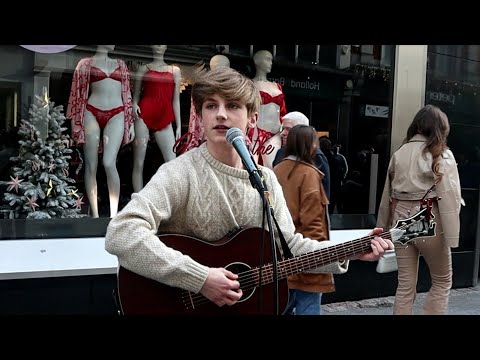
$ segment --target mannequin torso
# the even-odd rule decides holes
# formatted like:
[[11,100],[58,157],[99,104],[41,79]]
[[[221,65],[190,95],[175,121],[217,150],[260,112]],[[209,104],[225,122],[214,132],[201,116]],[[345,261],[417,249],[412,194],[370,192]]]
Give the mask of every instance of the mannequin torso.
[[[97,181],[98,153],[103,152],[102,161],[107,178],[110,208],[110,217],[114,217],[117,213],[120,194],[120,179],[116,166],[117,156],[121,145],[130,142],[134,136],[132,104],[129,73],[124,61],[110,58],[107,53],[114,50],[115,45],[98,45],[97,50],[93,57],[82,59],[78,63],[74,73],[66,117],[72,119],[72,139],[79,145],[83,144],[83,149],[85,160],[85,186],[92,217],[99,217],[98,206]],[[103,137],[100,141],[103,129]]]
[[[181,123],[179,107],[179,100],[181,76],[180,67],[169,65],[164,61],[163,55],[167,45],[152,45],[154,60],[148,64],[140,66],[135,77],[136,81],[133,98],[134,102],[134,111],[137,116],[141,118],[152,131],[159,131],[165,128],[174,121],[176,122],[176,134],[175,139],[179,137],[181,129]],[[162,102],[160,107],[151,111],[164,111],[163,115],[159,118],[148,120],[145,118],[152,115],[148,109],[149,114],[142,114],[142,105],[148,107],[145,103],[154,100]]]
[[90,77],[95,73],[99,73],[100,75],[107,76],[102,80],[99,75],[99,81],[90,81],[90,91],[91,91],[88,102],[90,104],[101,109],[111,109],[123,105],[122,97],[117,95],[121,93],[121,81],[110,77],[114,74],[116,74],[120,66],[118,60],[109,58],[106,54],[97,54],[93,58]]
[[258,122],[256,128],[249,132],[248,136],[251,140],[251,150],[256,160],[261,164],[272,169],[276,153],[281,146],[281,139],[279,134],[281,127],[281,117],[286,113],[286,109],[283,91],[280,85],[267,79],[267,74],[271,72],[273,58],[271,53],[265,50],[261,50],[256,53],[253,58],[256,70],[256,74],[253,80],[256,87],[259,91],[262,98],[262,102],[260,106]]
[[[164,60],[164,55],[167,45],[152,45],[153,61],[148,64],[140,66],[136,74],[136,80],[134,94],[134,112],[137,118],[135,124],[136,138],[133,145],[134,161],[132,180],[134,191],[138,193],[143,187],[143,173],[145,154],[151,131],[153,132],[157,144],[166,163],[176,157],[173,148],[176,139],[180,138],[181,130],[180,105],[180,92],[181,72],[179,67],[167,64]],[[176,123],[175,134],[172,126],[172,122]]]
[[281,126],[280,117],[281,119],[281,110],[284,99],[282,91],[278,84],[267,80],[259,80],[254,77],[254,84],[260,92],[262,99],[262,103],[259,112],[259,120],[258,127],[273,134],[279,133]]

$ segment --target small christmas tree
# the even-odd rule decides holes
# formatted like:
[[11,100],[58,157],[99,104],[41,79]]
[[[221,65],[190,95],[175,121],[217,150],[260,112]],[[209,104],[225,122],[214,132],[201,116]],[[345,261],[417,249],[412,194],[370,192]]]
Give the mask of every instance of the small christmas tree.
[[[59,218],[73,218],[86,216],[80,213],[83,198],[72,184],[76,182],[69,177],[69,161],[71,152],[69,136],[63,132],[67,129],[62,126],[66,119],[63,113],[63,106],[54,106],[54,103],[49,101],[46,88],[44,88],[42,97],[35,96],[36,100],[29,109],[30,121],[22,120],[18,133],[21,137],[19,155],[10,159],[17,164],[12,169],[11,181],[0,181],[0,185],[8,185],[7,190],[4,195],[4,199],[12,210],[15,218],[22,217],[38,219]],[[38,126],[45,129],[44,135],[39,131]]]

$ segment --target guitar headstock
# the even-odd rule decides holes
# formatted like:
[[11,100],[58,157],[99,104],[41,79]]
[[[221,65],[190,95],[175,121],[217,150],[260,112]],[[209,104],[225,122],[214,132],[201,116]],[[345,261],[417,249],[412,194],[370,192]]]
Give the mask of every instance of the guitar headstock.
[[429,213],[429,209],[425,207],[411,217],[404,219],[400,219],[396,222],[395,226],[390,229],[391,238],[393,242],[397,242],[404,245],[418,237],[432,237],[436,235],[436,222],[433,221],[433,214]]

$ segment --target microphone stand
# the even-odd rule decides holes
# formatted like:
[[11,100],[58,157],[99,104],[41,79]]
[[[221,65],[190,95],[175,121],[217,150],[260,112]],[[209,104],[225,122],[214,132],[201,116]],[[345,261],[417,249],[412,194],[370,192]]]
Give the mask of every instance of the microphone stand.
[[273,276],[274,298],[274,313],[279,316],[279,306],[278,273],[278,269],[276,249],[276,244],[274,236],[274,229],[272,219],[273,208],[269,196],[269,192],[263,179],[265,189],[262,196],[261,194],[263,205],[263,210],[266,214],[270,240],[273,266]]
[[[278,269],[276,248],[276,244],[274,236],[274,229],[272,220],[273,208],[270,200],[267,186],[261,171],[255,166],[257,170],[254,173],[250,174],[250,181],[252,185],[259,193],[262,200],[263,212],[264,216],[266,215],[271,247],[273,271],[274,302],[274,311],[277,316],[279,314],[278,277]],[[262,286],[262,275],[261,277],[262,266],[260,269],[259,285]],[[256,164],[252,157],[251,156],[253,164]],[[261,225],[264,226],[264,221]]]

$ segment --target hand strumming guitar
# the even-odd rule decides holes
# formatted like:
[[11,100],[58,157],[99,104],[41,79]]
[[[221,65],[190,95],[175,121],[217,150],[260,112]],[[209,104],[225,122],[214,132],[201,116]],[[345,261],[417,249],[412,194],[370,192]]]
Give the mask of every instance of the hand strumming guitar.
[[240,283],[237,281],[238,275],[223,268],[210,268],[204,284],[200,291],[200,293],[220,307],[224,305],[233,305],[242,297],[243,293],[240,287]]

